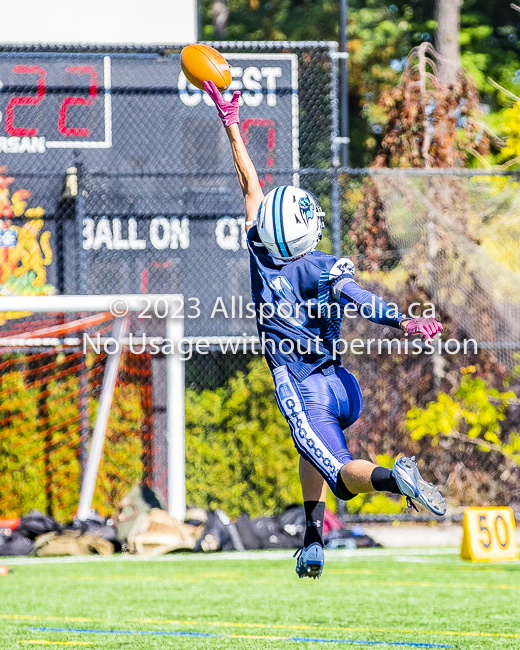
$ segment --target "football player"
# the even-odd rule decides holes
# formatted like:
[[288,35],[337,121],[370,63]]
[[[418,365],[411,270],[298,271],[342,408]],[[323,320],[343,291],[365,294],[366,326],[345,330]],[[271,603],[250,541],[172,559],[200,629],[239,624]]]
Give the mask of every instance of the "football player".
[[354,264],[347,258],[339,258],[317,251],[316,247],[321,238],[324,213],[312,192],[288,185],[277,187],[264,196],[257,174],[239,131],[239,91],[233,94],[231,101],[226,101],[212,82],[205,82],[203,86],[215,104],[229,139],[238,178],[246,204],[247,245],[250,254],[252,295],[256,311],[258,332],[264,344],[266,360],[273,375],[278,406],[289,424],[294,442],[300,456],[299,469],[306,519],[304,546],[298,550],[296,572],[301,577],[320,577],[324,563],[322,532],[327,484],[338,499],[348,500],[360,493],[382,491],[406,496],[410,508],[416,501],[438,516],[446,513],[445,501],[436,487],[422,479],[413,458],[399,457],[391,470],[360,459],[352,459],[343,432],[359,418],[364,403],[358,381],[337,359],[334,345],[339,336],[343,308],[348,305],[373,322],[423,336],[427,341],[444,328],[435,318],[410,318],[392,308],[380,297],[362,288],[354,279]]

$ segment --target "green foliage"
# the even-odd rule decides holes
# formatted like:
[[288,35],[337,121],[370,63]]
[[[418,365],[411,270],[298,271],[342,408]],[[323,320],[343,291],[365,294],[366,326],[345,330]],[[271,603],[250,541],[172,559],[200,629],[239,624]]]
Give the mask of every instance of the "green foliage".
[[[480,93],[484,95],[484,99],[493,112],[501,106],[501,99],[496,89],[488,81],[489,76],[509,88],[515,84],[515,73],[520,66],[518,51],[518,37],[520,21],[520,14],[500,0],[465,0],[461,8],[460,30],[461,62],[472,76]],[[426,3],[419,0],[392,1],[398,12],[406,15],[409,23],[410,35],[410,45],[414,46],[423,41],[434,43],[437,23],[434,19],[435,2]]]
[[[228,0],[229,18],[226,39],[234,40],[324,40],[337,33],[337,22],[339,13],[339,2],[329,0],[271,0],[267,2],[260,0]],[[213,39],[215,36],[212,25],[212,13],[213,0],[201,0],[202,36],[206,39]]]
[[19,513],[24,504],[29,503],[41,508],[45,497],[42,481],[43,475],[43,455],[39,454],[36,458],[27,452],[26,439],[34,438],[36,429],[37,413],[35,390],[25,389],[22,373],[10,371],[3,374],[0,381],[2,400],[0,411],[2,426],[0,436],[0,514],[6,516]]
[[[119,383],[116,387],[105,440],[104,449],[98,472],[93,502],[93,507],[103,516],[111,515],[120,501],[130,490],[136,484],[140,484],[143,479],[143,444],[141,432],[144,424],[144,412],[142,407],[140,387],[134,384],[123,384]],[[95,421],[94,408],[91,407],[91,428]]]
[[510,107],[503,110],[501,114],[502,120],[500,131],[506,136],[506,145],[502,148],[498,157],[499,162],[505,161],[518,163],[520,160],[520,99]]
[[[348,64],[349,78],[351,145],[351,163],[355,166],[370,165],[377,151],[381,140],[379,125],[371,121],[371,111],[383,91],[395,85],[403,68],[403,60],[412,48],[425,41],[434,43],[436,24],[434,17],[435,3],[418,0],[350,0],[348,33],[350,58]],[[496,114],[503,106],[503,99],[488,80],[489,76],[508,89],[518,94],[520,59],[518,53],[518,37],[520,14],[499,0],[465,0],[461,10],[461,61],[473,78],[480,93],[491,112],[487,121],[493,128]],[[339,40],[340,0],[229,0],[228,40]],[[212,0],[201,0],[202,38],[215,39],[211,21]]]
[[[56,376],[48,376],[34,367],[34,362],[29,361],[26,368],[11,367],[11,371],[2,376],[0,390],[2,403],[0,410],[3,424],[0,442],[0,513],[22,514],[33,508],[51,512],[61,520],[68,518],[77,507],[79,474],[78,449],[78,426],[79,416],[74,391],[77,386],[76,377],[69,377],[65,355],[59,354],[55,359]],[[41,359],[45,367],[53,358],[49,356]]]
[[[7,370],[0,374],[0,516],[23,515],[33,508],[49,513],[62,522],[69,521],[77,509],[80,484],[80,424],[78,367],[74,358],[61,353],[57,355],[35,356],[31,362],[25,355],[5,355]],[[144,413],[140,386],[121,381],[116,388],[93,504],[102,515],[110,515],[123,495],[136,483],[141,482],[143,473],[141,433]],[[92,431],[97,410],[99,382],[102,376],[98,357],[90,354],[87,358],[87,370],[93,379],[97,372],[98,382],[88,396],[89,424]]]
[[402,502],[404,498],[400,498],[398,501],[381,492],[367,494],[359,494],[346,503],[349,514],[400,514],[403,510]]
[[504,387],[508,387],[514,379],[520,377],[520,353],[514,353],[513,356],[516,362],[513,368],[511,373],[504,381]]
[[490,386],[486,380],[466,374],[461,377],[460,383],[453,397],[445,393],[440,393],[437,399],[431,402],[424,408],[414,407],[408,411],[406,425],[411,434],[412,439],[419,440],[430,435],[436,445],[441,438],[450,438],[476,445],[479,450],[485,452],[495,451],[520,465],[520,437],[514,430],[507,437],[502,434],[501,424],[506,418],[506,412],[511,400],[517,400],[514,391],[502,392]]
[[252,517],[264,514],[271,514],[294,502],[302,502],[297,469],[297,456],[286,421],[280,413],[275,399],[272,379],[264,359],[256,359],[250,365],[247,374],[240,372],[223,387],[213,391],[206,390],[200,393],[188,389],[186,396],[186,449],[187,503],[212,509],[222,507],[231,517],[247,511]]

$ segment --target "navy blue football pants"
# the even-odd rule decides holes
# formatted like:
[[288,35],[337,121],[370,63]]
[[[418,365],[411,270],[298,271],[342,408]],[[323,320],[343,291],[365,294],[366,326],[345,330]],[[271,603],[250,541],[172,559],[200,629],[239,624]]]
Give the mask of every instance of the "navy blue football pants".
[[335,365],[331,365],[323,369],[317,369],[302,382],[298,382],[284,365],[274,369],[275,393],[280,410],[290,425],[294,443],[300,455],[313,465],[325,479],[335,495],[340,498],[347,498],[343,495],[344,487],[341,480],[338,491],[338,478],[341,467],[352,460],[342,431],[352,425],[360,416],[363,406],[362,394],[356,378],[345,368]]

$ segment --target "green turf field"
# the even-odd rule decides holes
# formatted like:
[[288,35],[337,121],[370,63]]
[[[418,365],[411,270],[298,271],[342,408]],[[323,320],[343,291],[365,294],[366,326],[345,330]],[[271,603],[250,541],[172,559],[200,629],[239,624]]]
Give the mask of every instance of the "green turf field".
[[228,553],[211,556],[177,555],[154,561],[123,557],[37,560],[1,561],[9,564],[14,571],[0,580],[0,650],[37,646],[60,647],[72,646],[114,649],[166,648],[208,650],[239,649],[247,650],[340,647],[456,647],[470,650],[520,648],[520,564],[472,564],[461,561],[454,550],[429,551],[376,551],[328,552],[324,574],[320,581],[299,580],[294,573],[294,561],[284,552],[249,554],[241,560]]

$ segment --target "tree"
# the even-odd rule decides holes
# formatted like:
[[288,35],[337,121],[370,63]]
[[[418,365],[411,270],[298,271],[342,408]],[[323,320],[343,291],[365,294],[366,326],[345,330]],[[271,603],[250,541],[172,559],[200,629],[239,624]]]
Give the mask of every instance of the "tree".
[[217,38],[225,38],[227,31],[227,25],[229,14],[229,10],[227,0],[213,0],[212,17],[212,22],[214,33]]
[[[378,121],[383,131],[383,138],[381,148],[372,166],[378,168],[417,167],[446,168],[463,166],[470,150],[482,155],[487,155],[489,142],[486,136],[482,136],[479,115],[479,95],[471,76],[458,66],[456,82],[449,87],[442,83],[436,74],[438,67],[438,55],[430,44],[424,43],[412,50],[407,60],[401,82],[396,86],[382,93],[377,105],[371,114],[374,124]],[[395,249],[390,241],[385,210],[377,187],[372,179],[368,178],[363,183],[363,197],[354,215],[350,229],[350,237],[358,252],[363,256],[358,265],[360,269],[374,272],[388,265],[388,258],[393,258],[393,266],[400,259],[392,253]],[[453,213],[453,207],[463,202],[461,183],[452,179],[449,183],[433,184],[429,191],[431,203],[440,207],[446,214]],[[448,196],[458,196],[450,204]]]
[[[349,21],[348,28],[349,50],[349,87],[351,158],[352,167],[371,165],[381,142],[380,126],[370,119],[381,92],[395,85],[411,49],[423,42],[433,43],[438,26],[435,10],[435,3],[422,0],[393,0],[387,3],[380,0],[349,0]],[[460,38],[450,41],[455,48],[460,40],[460,61],[474,79],[483,101],[489,107],[491,127],[494,113],[502,107],[500,95],[487,78],[494,78],[499,84],[518,94],[516,86],[520,79],[516,72],[520,67],[518,51],[518,34],[520,27],[520,15],[501,0],[465,0],[461,13],[458,0],[439,0],[438,4],[447,5],[447,11],[438,16],[442,23],[455,24],[450,17],[453,4],[460,17]],[[225,38],[218,35],[213,26],[213,0],[201,0],[202,36],[208,40],[223,38],[231,40],[338,40],[340,4],[338,0],[228,0],[229,16]],[[450,59],[454,58],[439,45],[441,55]]]
[[460,63],[460,47],[459,43],[460,33],[460,14],[461,0],[436,0],[435,11],[435,16],[437,23],[435,39],[436,43],[436,48],[440,56],[444,59],[440,61],[439,76],[442,83],[448,86],[457,82],[458,70]]

